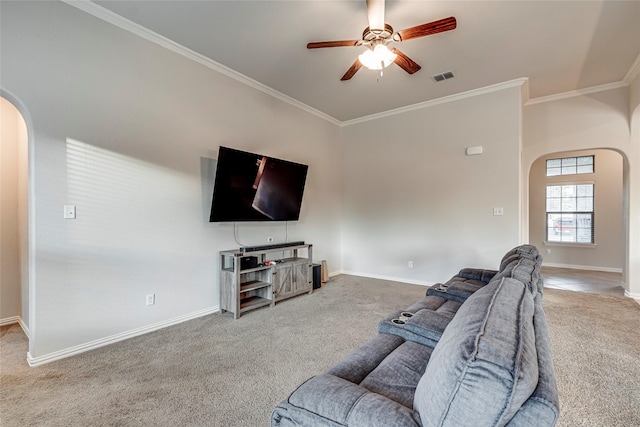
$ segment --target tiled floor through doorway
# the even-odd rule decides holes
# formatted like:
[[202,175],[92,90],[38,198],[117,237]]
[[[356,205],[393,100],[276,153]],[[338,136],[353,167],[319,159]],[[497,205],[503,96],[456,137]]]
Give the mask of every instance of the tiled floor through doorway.
[[624,296],[624,289],[622,286],[622,273],[595,271],[542,266],[541,272],[544,278],[544,286],[546,287],[567,290],[610,295]]

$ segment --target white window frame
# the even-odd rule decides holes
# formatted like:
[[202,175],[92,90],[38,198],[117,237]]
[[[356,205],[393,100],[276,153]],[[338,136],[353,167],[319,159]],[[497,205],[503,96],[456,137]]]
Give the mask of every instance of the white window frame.
[[[595,155],[587,155],[583,156],[577,156],[547,159],[545,163],[546,169],[546,177],[556,176],[573,175],[594,173],[595,169]],[[590,162],[585,162],[584,159],[590,159]],[[591,166],[589,171],[587,170],[587,166]]]
[[[546,183],[545,188],[545,210],[546,214],[545,229],[545,242],[555,244],[568,244],[580,246],[595,246],[595,182],[580,181],[582,182]],[[550,196],[550,187],[560,187],[560,196]],[[578,186],[590,186],[590,191],[585,188],[581,190],[586,191],[586,195],[579,196]],[[584,241],[586,235],[590,241]],[[572,192],[569,187],[574,187]],[[565,196],[565,192],[570,194]]]

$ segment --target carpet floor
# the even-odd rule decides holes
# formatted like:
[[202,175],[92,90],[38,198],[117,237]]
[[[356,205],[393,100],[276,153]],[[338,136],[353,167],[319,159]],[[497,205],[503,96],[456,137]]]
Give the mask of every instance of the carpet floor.
[[[404,308],[423,297],[426,288],[421,286],[342,275],[313,293],[284,301],[274,307],[255,310],[236,320],[216,313],[39,367],[29,368],[26,362],[27,340],[17,324],[0,328],[0,423],[3,427],[26,426],[268,426],[271,409],[307,378],[323,372],[377,333],[377,323],[393,310]],[[640,306],[628,298],[547,289],[544,298],[544,307],[548,319],[561,405],[561,416],[557,426],[640,426]]]

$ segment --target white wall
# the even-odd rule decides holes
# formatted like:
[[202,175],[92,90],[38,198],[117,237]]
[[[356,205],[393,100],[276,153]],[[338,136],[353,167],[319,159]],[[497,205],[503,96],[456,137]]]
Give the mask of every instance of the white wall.
[[[267,236],[313,243],[315,260],[327,259],[330,266],[339,267],[340,172],[339,127],[91,16],[60,2],[2,2],[2,85],[28,108],[33,128],[32,144],[35,234],[32,283],[30,357],[35,364],[152,327],[216,310],[218,303],[217,251],[236,247],[233,225],[207,222],[217,148],[224,145],[309,164],[309,172],[300,221],[288,225],[255,223],[238,225],[238,238],[242,244],[264,244]],[[63,205],[77,205],[77,220],[63,219]],[[156,305],[145,307],[145,294],[156,293]]]
[[19,215],[18,206],[20,197],[19,188],[19,159],[20,145],[26,142],[20,139],[21,129],[25,126],[24,121],[16,108],[5,99],[0,97],[0,250],[0,323],[15,322],[22,316],[21,307],[21,285]]
[[[544,265],[597,270],[623,272],[625,252],[625,240],[623,228],[623,163],[621,154],[612,150],[591,150],[548,154],[538,159],[533,164],[529,175],[530,191],[530,218],[529,241],[539,248],[544,257]],[[546,184],[581,183],[595,183],[594,245],[559,244],[546,242]],[[546,159],[594,155],[595,160],[594,173],[546,177]]]
[[629,104],[631,136],[627,149],[627,166],[624,178],[624,184],[627,189],[626,214],[628,219],[627,242],[628,253],[625,262],[625,278],[629,295],[640,300],[640,183],[640,138],[640,75],[636,75],[630,87],[630,100]]
[[638,136],[632,137],[630,131],[631,126],[629,117],[630,93],[629,87],[623,86],[593,93],[528,104],[524,108],[523,167],[528,171],[535,160],[549,153],[579,150],[605,148],[615,149],[623,155],[623,186],[629,213],[627,235],[629,242],[625,248],[625,285],[628,294],[640,296],[640,260],[638,234],[640,223],[638,203],[640,198],[638,182],[640,182],[640,161]]
[[[462,267],[496,268],[505,252],[519,244],[520,190],[520,132],[521,90],[519,85],[460,100],[348,126],[343,129],[344,183],[344,212],[342,230],[343,268],[348,273],[427,284],[447,280]],[[485,151],[479,156],[465,156],[465,147],[482,145]],[[504,207],[504,216],[493,216],[493,207]],[[414,269],[408,269],[408,260],[414,261]]]

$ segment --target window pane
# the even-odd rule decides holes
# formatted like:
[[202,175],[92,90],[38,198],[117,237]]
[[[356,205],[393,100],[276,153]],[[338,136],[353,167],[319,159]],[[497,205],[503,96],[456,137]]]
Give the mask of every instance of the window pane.
[[558,185],[555,185],[551,186],[547,186],[547,198],[552,197],[557,197],[557,198],[561,197],[562,193],[562,187]]
[[563,198],[561,202],[561,211],[564,212],[573,212],[577,210],[577,203],[575,198]]
[[592,197],[593,195],[593,184],[583,184],[581,185],[576,185],[576,193],[578,197],[583,197],[587,196]]
[[561,216],[557,214],[547,214],[547,241],[553,241],[557,242],[561,241],[560,235],[556,230],[557,221]]
[[577,164],[580,165],[593,165],[593,156],[583,156],[577,158]]
[[559,212],[561,209],[561,199],[559,198],[550,198],[552,199],[547,199],[546,210],[548,212]]
[[590,198],[578,198],[577,201],[577,211],[586,212],[593,212],[593,198],[588,197]]
[[593,165],[581,165],[577,167],[577,174],[589,173],[593,173]]
[[575,157],[571,157],[569,158],[565,158],[561,159],[561,163],[563,168],[569,166],[576,166],[577,163],[577,159]]
[[577,217],[577,242],[584,243],[589,243],[593,242],[592,214],[578,214]]
[[560,168],[547,168],[547,176],[557,176],[562,174],[562,169]]
[[547,217],[547,241],[562,242],[593,243],[593,217],[594,203],[594,184],[573,184],[571,185],[549,185],[546,189],[547,195],[546,199]]
[[546,175],[549,176],[554,176],[561,175],[562,170],[561,167],[561,159],[550,159],[546,161]]

